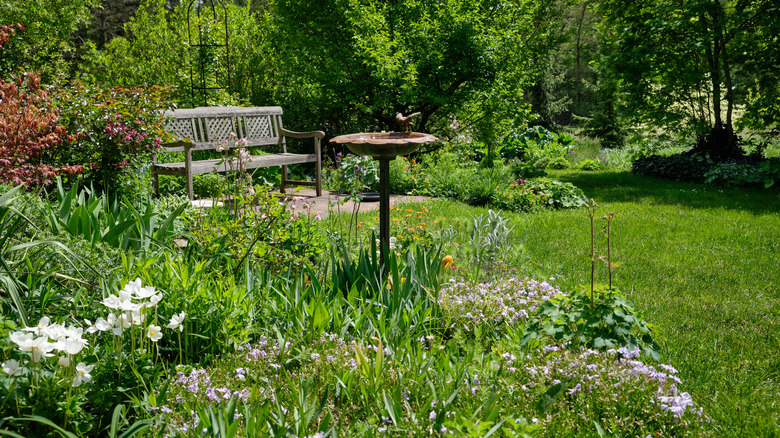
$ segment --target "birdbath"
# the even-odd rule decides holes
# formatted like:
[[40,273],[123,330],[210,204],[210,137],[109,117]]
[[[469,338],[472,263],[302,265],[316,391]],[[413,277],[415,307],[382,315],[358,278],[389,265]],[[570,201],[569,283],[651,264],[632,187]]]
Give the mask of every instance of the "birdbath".
[[[331,139],[331,143],[346,145],[353,153],[371,157],[379,162],[380,206],[380,264],[384,266],[386,258],[386,251],[390,249],[389,190],[389,163],[399,155],[406,155],[415,151],[422,145],[439,141],[436,137],[428,134],[406,131],[407,124],[402,123],[405,132],[387,132],[350,134],[338,136]],[[408,121],[409,116],[403,120]]]

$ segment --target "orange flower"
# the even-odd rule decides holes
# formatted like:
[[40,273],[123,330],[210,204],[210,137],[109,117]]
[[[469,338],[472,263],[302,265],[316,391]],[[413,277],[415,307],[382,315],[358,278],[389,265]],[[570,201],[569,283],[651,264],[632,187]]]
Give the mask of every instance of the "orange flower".
[[441,265],[441,270],[443,270],[449,268],[454,262],[453,257],[449,255],[443,258]]

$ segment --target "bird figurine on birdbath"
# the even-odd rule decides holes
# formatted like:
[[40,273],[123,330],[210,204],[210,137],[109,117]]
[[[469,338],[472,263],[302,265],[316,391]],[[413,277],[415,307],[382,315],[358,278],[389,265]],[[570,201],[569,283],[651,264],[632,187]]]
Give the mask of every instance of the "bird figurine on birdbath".
[[403,116],[400,112],[396,114],[396,118],[398,122],[401,125],[403,134],[409,134],[409,128],[412,123],[411,118],[412,118],[421,114],[420,112],[416,112],[411,114],[407,116]]

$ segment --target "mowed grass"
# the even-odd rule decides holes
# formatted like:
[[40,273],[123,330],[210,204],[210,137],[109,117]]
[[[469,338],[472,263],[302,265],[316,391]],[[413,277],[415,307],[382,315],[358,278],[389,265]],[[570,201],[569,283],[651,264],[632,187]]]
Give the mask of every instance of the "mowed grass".
[[[600,254],[606,254],[606,241],[602,232],[603,214],[615,212],[612,224],[612,259],[622,264],[614,272],[614,282],[656,328],[663,362],[676,366],[683,381],[682,391],[688,391],[711,420],[710,435],[726,437],[759,437],[780,436],[780,195],[777,190],[725,188],[667,181],[633,175],[629,172],[556,171],[552,177],[575,184],[598,203],[596,226],[596,246]],[[506,252],[507,264],[518,267],[520,273],[540,280],[554,277],[553,283],[565,291],[587,286],[590,280],[590,227],[587,211],[582,208],[568,211],[544,211],[532,214],[505,214],[511,216],[516,246],[523,250]],[[487,209],[470,207],[458,202],[436,200],[427,203],[429,220],[445,217],[458,226],[460,234],[456,239],[466,244],[471,216],[485,213]],[[597,266],[596,283],[607,283],[606,266],[601,264]],[[360,215],[369,224],[376,212]],[[419,205],[412,204],[401,208],[419,209]]]
[[[623,291],[657,328],[662,346],[662,361],[678,367],[684,386],[712,420],[713,436],[778,436],[780,431],[780,197],[777,191],[733,189],[673,182],[636,176],[628,172],[557,172],[555,177],[575,184],[599,204],[596,225],[598,234],[605,222],[599,218],[609,212],[616,212],[612,225],[612,259],[623,264],[615,270],[614,284]],[[589,225],[586,210],[558,211],[516,216],[517,234],[525,249],[527,269],[555,277],[557,285],[569,290],[589,283]],[[597,281],[606,283],[606,266],[598,266]],[[602,254],[606,253],[605,239],[600,235],[596,245]]]

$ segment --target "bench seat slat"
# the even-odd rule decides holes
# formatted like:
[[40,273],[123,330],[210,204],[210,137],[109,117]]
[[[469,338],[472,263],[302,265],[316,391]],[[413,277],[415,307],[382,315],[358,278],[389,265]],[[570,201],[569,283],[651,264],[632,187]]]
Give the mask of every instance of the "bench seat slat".
[[[270,167],[317,162],[317,156],[314,154],[296,154],[288,153],[282,154],[252,155],[253,160],[249,162],[245,163],[247,169]],[[200,174],[225,171],[225,163],[220,159],[192,161],[192,174]],[[176,162],[174,163],[164,163],[156,165],[159,174],[166,175],[186,175],[186,162]]]

